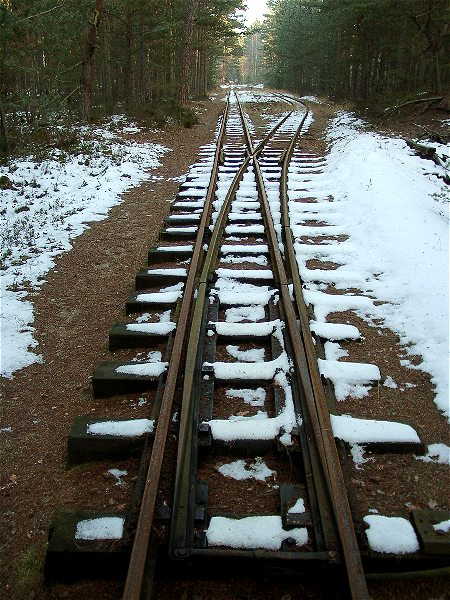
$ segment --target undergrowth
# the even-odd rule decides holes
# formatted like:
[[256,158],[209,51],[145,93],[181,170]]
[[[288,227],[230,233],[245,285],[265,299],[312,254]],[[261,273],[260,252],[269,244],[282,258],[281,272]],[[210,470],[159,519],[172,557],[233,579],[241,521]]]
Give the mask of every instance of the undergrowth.
[[36,588],[39,584],[42,576],[41,571],[42,560],[46,545],[37,543],[24,550],[14,563],[10,580],[13,593],[11,597],[17,600],[28,600],[32,595],[32,590]]
[[[5,113],[5,135],[0,135],[0,165],[5,164],[12,159],[27,156],[43,160],[54,155],[55,150],[63,154],[73,154],[83,151],[83,139],[86,131],[85,126],[74,113],[54,106],[52,111],[49,105],[45,105],[32,110],[28,107],[18,111],[17,107]],[[136,121],[139,126],[163,128],[167,126],[180,126],[188,129],[198,123],[198,118],[194,110],[189,107],[182,106],[171,100],[167,100],[133,106],[127,110],[121,105],[92,107],[93,119],[89,125],[93,128],[97,126],[105,127],[105,121],[120,113]]]

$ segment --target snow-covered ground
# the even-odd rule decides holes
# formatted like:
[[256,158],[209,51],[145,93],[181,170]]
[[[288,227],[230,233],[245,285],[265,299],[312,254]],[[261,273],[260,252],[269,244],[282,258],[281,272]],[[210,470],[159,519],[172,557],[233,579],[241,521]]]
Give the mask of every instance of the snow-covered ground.
[[[346,242],[336,245],[336,253],[327,254],[329,260],[335,259],[347,273],[357,273],[361,279],[357,287],[377,301],[365,314],[371,313],[371,318],[382,319],[385,327],[397,332],[408,353],[421,356],[423,360],[418,368],[430,374],[436,390],[436,405],[448,415],[449,409],[449,241],[448,188],[442,180],[445,170],[432,162],[418,158],[402,139],[390,138],[368,131],[364,124],[347,113],[338,113],[326,133],[330,148],[316,192],[326,201],[328,195],[332,195],[335,201],[322,204],[321,216],[332,224],[337,223],[351,236]],[[450,148],[441,145],[437,153],[448,163]],[[321,286],[307,284],[316,294]]]
[[[327,134],[330,149],[321,175],[314,176],[312,191],[320,202],[321,218],[350,235],[349,241],[335,245],[336,254],[328,254],[328,258],[341,264],[346,277],[357,274],[357,287],[378,302],[360,312],[370,319],[383,319],[384,325],[397,332],[409,353],[424,357],[420,368],[429,373],[436,388],[436,404],[448,414],[448,273],[448,188],[440,177],[445,170],[414,155],[403,140],[381,136],[367,130],[363,122],[342,111],[332,121]],[[118,203],[122,192],[151,176],[148,170],[158,165],[158,157],[167,150],[161,146],[135,143],[117,138],[117,130],[131,134],[138,129],[116,118],[108,129],[85,130],[87,134],[96,136],[97,141],[87,142],[88,151],[76,156],[38,162],[23,160],[0,170],[0,175],[7,175],[15,189],[2,191],[0,221],[2,225],[2,323],[1,374],[10,378],[14,371],[40,359],[33,336],[33,308],[21,286],[39,287],[57,255],[70,249],[70,240],[85,230],[88,222],[105,218],[111,206]],[[241,100],[254,101],[254,95],[267,102],[268,94],[253,91]],[[323,286],[308,282],[309,294],[320,294]],[[445,159],[450,150],[442,146],[437,151]]]
[[108,126],[100,128],[83,127],[83,150],[73,156],[56,152],[52,159],[38,161],[31,158],[15,161],[8,165],[0,167],[0,176],[6,176],[12,183],[11,189],[3,189],[0,193],[0,222],[1,336],[0,375],[10,378],[15,371],[41,359],[33,333],[33,305],[24,288],[35,290],[44,282],[46,273],[53,267],[55,256],[71,249],[71,240],[82,233],[90,222],[105,219],[111,207],[121,202],[120,194],[152,176],[150,170],[160,166],[159,159],[169,149],[157,144],[139,143],[123,136],[139,132],[139,128],[127,122],[123,116],[115,115]]

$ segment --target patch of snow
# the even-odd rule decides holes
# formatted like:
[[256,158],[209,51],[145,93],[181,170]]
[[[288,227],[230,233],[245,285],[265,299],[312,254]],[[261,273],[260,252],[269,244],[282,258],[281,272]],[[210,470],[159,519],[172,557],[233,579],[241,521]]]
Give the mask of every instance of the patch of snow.
[[361,336],[359,330],[355,327],[350,325],[311,321],[310,326],[312,332],[322,338],[335,341],[348,340],[358,340]]
[[263,361],[255,363],[227,363],[223,362],[205,363],[205,366],[213,366],[215,377],[220,380],[257,380],[266,381],[274,378],[278,370],[289,370],[287,355],[283,352],[278,358],[270,361]]
[[172,322],[161,322],[159,323],[145,323],[127,324],[126,329],[130,331],[163,336],[167,335],[171,332],[176,329],[176,324]]
[[259,305],[253,305],[249,306],[234,307],[225,310],[225,323],[238,323],[244,321],[253,321],[253,322],[261,320],[265,318],[265,311],[263,306]]
[[305,545],[308,541],[308,533],[306,528],[296,528],[288,530],[283,530],[281,517],[277,516],[256,516],[237,519],[232,519],[224,517],[212,517],[208,528],[206,532],[207,539],[209,546],[222,546],[234,548],[248,549],[259,548],[270,550],[280,550],[283,540],[289,538],[293,538],[298,546]]
[[257,388],[255,389],[230,389],[226,391],[226,396],[230,398],[240,398],[247,404],[251,406],[258,407],[264,406],[266,395],[266,391],[262,388]]
[[333,360],[337,361],[341,358],[348,356],[348,351],[344,350],[339,344],[329,341],[325,343],[324,348],[326,360]]
[[304,500],[302,498],[298,498],[294,505],[286,512],[291,513],[297,514],[306,512]]
[[398,386],[392,378],[391,376],[387,376],[382,386],[393,389],[397,389],[398,387]]
[[342,111],[333,121],[327,133],[330,148],[323,175],[333,182],[333,201],[329,204],[342,215],[341,225],[346,226],[349,240],[334,247],[326,243],[328,259],[337,262],[347,269],[361,273],[366,282],[360,289],[379,301],[370,310],[372,318],[382,319],[384,326],[396,332],[410,354],[424,357],[420,369],[430,374],[436,390],[436,404],[444,413],[449,414],[448,388],[449,384],[449,282],[449,222],[445,199],[448,195],[448,189],[441,178],[445,173],[444,169],[415,155],[404,140],[386,137],[367,131],[365,123]]
[[126,437],[138,437],[146,433],[152,433],[154,426],[154,421],[147,419],[133,419],[135,420],[113,421],[107,421],[92,423],[89,424],[87,428],[87,433],[94,435],[102,435]]
[[359,419],[346,415],[330,415],[331,422],[334,436],[342,440],[351,444],[366,444],[372,442],[389,442],[420,443],[420,439],[417,433],[411,426],[391,421],[386,421]]
[[409,521],[400,517],[387,517],[380,515],[371,515],[364,517],[364,521],[369,527],[366,531],[366,533],[370,548],[376,552],[400,554],[417,552],[420,548],[418,540],[413,527]]
[[416,456],[415,458],[424,462],[431,462],[435,463],[440,464],[450,465],[450,447],[445,444],[441,443],[437,443],[435,444],[430,444],[428,447],[428,453],[424,456]]
[[274,383],[283,389],[285,398],[285,404],[280,414],[270,419],[265,412],[260,412],[256,415],[252,417],[233,417],[227,420],[212,420],[208,422],[211,428],[211,432],[214,439],[226,441],[232,441],[240,439],[267,440],[273,439],[279,435],[283,429],[283,435],[284,441],[280,439],[284,445],[291,446],[291,440],[290,433],[296,425],[300,426],[302,422],[300,417],[296,416],[293,400],[292,391],[288,378],[285,372],[277,372],[274,378]]
[[434,530],[439,533],[449,533],[450,531],[450,520],[446,520],[432,526]]
[[77,522],[77,525],[75,535],[75,539],[90,540],[114,540],[121,539],[123,535],[123,528],[125,519],[120,517],[101,517],[103,518],[89,519]]
[[253,479],[260,481],[265,481],[267,478],[275,476],[276,472],[268,468],[264,462],[260,457],[256,457],[254,462],[247,464],[248,461],[244,460],[239,460],[219,466],[217,469],[222,475],[238,480]]
[[140,376],[154,377],[158,377],[167,369],[168,363],[162,362],[152,363],[154,362],[148,362],[146,363],[132,364],[128,364],[120,366],[115,369],[118,374],[126,374]]
[[215,285],[215,288],[212,293],[217,295],[221,303],[227,305],[242,305],[246,306],[253,305],[258,305],[262,306],[267,305],[269,301],[275,293],[275,290],[271,289],[267,286],[262,286],[245,283],[232,279],[222,278],[218,278]]
[[226,345],[226,350],[231,356],[239,361],[252,363],[263,362],[265,355],[265,348],[256,348],[245,350],[240,350],[240,346]]
[[361,469],[361,465],[368,461],[364,456],[364,445],[354,443],[350,445],[350,450],[351,454],[354,464],[357,469]]
[[364,314],[371,313],[373,306],[373,302],[369,298],[361,296],[329,294],[308,289],[304,289],[304,296],[306,303],[314,305],[314,313],[317,321],[325,322],[328,314],[335,312],[344,312],[350,310],[355,310],[360,314]]
[[122,478],[128,475],[128,471],[124,470],[114,469],[109,469],[108,472],[110,474],[117,480],[115,485],[125,485],[125,483]]
[[299,99],[303,100],[316,103],[319,104],[324,104],[324,101],[316,97],[316,96],[311,95],[309,96],[303,96]]
[[0,257],[3,269],[1,276],[1,317],[2,345],[0,374],[11,379],[15,371],[43,359],[36,353],[37,343],[33,336],[34,309],[26,288],[39,289],[47,272],[54,266],[55,257],[71,249],[71,240],[86,230],[89,222],[105,219],[111,207],[122,202],[120,194],[150,177],[149,170],[160,165],[159,159],[168,149],[160,145],[121,140],[111,131],[86,127],[82,129],[87,138],[98,137],[84,142],[89,152],[71,156],[55,151],[55,158],[38,161],[28,158],[16,160],[5,166],[0,166],[0,175],[7,176],[13,185],[12,189],[2,190],[0,205],[0,243],[2,250]]
[[281,327],[281,323],[278,319],[274,321],[269,321],[261,323],[246,323],[242,324],[222,322],[218,322],[214,323],[217,334],[223,336],[246,336],[263,337],[268,336],[274,333],[275,329]]
[[359,398],[364,397],[369,391],[368,385],[375,381],[379,381],[381,377],[380,371],[376,365],[362,363],[342,362],[335,360],[326,360],[318,359],[319,370],[321,375],[331,380],[334,388],[337,401],[343,400],[349,396]]

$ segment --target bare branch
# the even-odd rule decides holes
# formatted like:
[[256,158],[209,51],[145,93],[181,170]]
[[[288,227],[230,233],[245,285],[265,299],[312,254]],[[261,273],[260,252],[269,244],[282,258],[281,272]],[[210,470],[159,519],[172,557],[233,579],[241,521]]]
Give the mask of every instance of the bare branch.
[[42,16],[51,12],[55,10],[59,9],[63,7],[65,3],[65,0],[63,0],[61,4],[40,13],[39,13],[25,17],[18,22],[20,22],[29,20]]

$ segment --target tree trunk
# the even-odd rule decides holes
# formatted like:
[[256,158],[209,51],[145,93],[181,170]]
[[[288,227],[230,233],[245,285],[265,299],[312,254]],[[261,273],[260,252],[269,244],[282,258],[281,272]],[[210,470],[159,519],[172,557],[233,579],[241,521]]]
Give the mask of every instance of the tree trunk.
[[2,149],[6,150],[6,153],[9,153],[9,145],[7,133],[5,124],[3,108],[1,102],[0,104],[0,139],[1,143],[0,146],[0,150]]
[[125,106],[127,111],[129,110],[132,93],[132,53],[133,31],[133,23],[134,13],[129,10],[126,20],[126,52],[125,57],[124,80],[124,92]]
[[82,118],[88,122],[90,119],[92,71],[93,63],[93,56],[96,46],[97,33],[102,14],[103,6],[103,0],[96,0],[96,8],[93,19],[90,23],[85,52],[85,55],[82,64],[81,89],[82,97]]
[[178,94],[178,102],[182,105],[186,105],[188,101],[189,95],[190,76],[191,68],[192,51],[195,28],[195,23],[198,11],[199,0],[188,0],[187,10],[187,14],[182,61],[181,79]]

